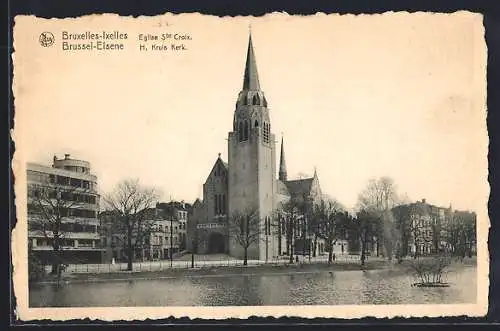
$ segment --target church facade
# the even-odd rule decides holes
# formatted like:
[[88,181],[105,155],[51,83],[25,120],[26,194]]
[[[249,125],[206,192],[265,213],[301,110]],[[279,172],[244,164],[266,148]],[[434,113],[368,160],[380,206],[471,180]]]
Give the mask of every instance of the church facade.
[[[223,253],[239,258],[243,258],[243,248],[232,238],[228,224],[231,216],[251,209],[257,211],[262,227],[275,215],[280,206],[295,195],[306,196],[311,202],[320,199],[322,194],[316,170],[311,178],[288,180],[283,139],[281,140],[280,161],[278,172],[276,168],[276,142],[272,128],[267,99],[260,86],[252,38],[250,34],[248,45],[242,90],[238,93],[234,114],[232,130],[228,134],[228,162],[223,161],[219,154],[203,186],[203,199],[194,201],[191,218],[192,224],[190,249],[200,254],[215,253]],[[251,245],[248,250],[248,259],[266,260],[275,258],[286,253],[285,235],[278,230],[259,234],[262,238]],[[324,245],[318,245],[321,251]]]

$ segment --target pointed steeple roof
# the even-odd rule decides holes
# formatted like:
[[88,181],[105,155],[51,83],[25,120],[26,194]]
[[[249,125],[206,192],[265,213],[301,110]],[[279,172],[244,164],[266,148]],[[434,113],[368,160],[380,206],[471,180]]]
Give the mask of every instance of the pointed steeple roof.
[[284,146],[284,141],[282,136],[281,149],[280,159],[279,176],[279,180],[284,181],[288,180],[287,179],[287,174],[285,157]]
[[246,64],[245,71],[244,75],[243,90],[260,90],[260,87],[258,75],[256,63],[255,56],[253,48],[251,33],[250,32],[249,37]]

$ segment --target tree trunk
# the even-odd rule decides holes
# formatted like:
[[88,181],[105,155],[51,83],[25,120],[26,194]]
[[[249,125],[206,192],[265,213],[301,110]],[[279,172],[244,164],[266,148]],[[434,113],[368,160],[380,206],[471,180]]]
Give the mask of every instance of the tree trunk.
[[316,257],[317,241],[317,234],[314,234],[313,252],[313,257]]
[[127,241],[128,258],[127,261],[127,269],[128,271],[132,271],[133,269],[133,255],[132,238],[132,230],[130,226],[128,230]]
[[60,267],[61,263],[60,258],[60,249],[59,244],[55,238],[53,240],[53,253],[54,251],[53,257],[54,259],[52,265],[51,274],[60,276]]
[[194,268],[194,253],[192,253],[191,256],[191,268]]
[[[361,266],[364,266],[365,264],[365,258],[366,244],[366,240],[363,240],[363,238],[361,238]],[[378,248],[378,245],[377,246]]]
[[330,243],[328,244],[329,248],[328,261],[328,263],[331,263],[333,260],[333,248],[331,244]]
[[248,257],[247,255],[248,251],[248,247],[245,247],[244,250],[244,258],[243,265],[246,266],[247,266],[247,261]]
[[376,252],[377,257],[379,257],[380,253],[380,241],[381,241],[379,237],[380,236],[377,236],[376,245],[377,245]]
[[282,252],[282,227],[281,220],[279,217],[278,222],[278,232],[277,230],[278,238],[278,256],[280,256]]
[[[304,224],[302,231],[302,253],[303,259],[306,255],[306,250],[305,252],[306,244],[306,228]],[[304,223],[305,225],[305,222]]]

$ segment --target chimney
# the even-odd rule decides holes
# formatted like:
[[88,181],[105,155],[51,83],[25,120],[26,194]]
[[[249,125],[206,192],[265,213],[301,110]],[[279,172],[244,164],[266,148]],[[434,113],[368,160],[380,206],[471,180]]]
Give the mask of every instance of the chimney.
[[70,154],[65,154],[65,158],[66,160],[70,158]]

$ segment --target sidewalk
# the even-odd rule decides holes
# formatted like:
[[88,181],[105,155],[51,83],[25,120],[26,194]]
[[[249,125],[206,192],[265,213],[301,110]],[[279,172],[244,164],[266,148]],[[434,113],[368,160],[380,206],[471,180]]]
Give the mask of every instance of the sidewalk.
[[197,268],[170,268],[162,270],[141,270],[108,272],[96,273],[64,273],[59,281],[55,276],[49,276],[41,280],[32,282],[39,285],[50,284],[57,284],[84,283],[116,281],[141,280],[176,279],[174,278],[187,277],[192,278],[242,276],[257,276],[277,274],[303,274],[320,273],[336,271],[363,270],[373,270],[386,268],[394,264],[386,261],[368,261],[363,267],[358,263],[336,261],[331,264],[319,262],[313,263],[281,264],[262,264],[258,265],[254,264],[246,266],[241,265],[235,266],[216,266]]
[[[191,260],[191,256],[189,254],[172,261],[168,260],[135,262],[133,264],[133,270],[137,272],[147,271],[149,272],[156,271],[160,271],[172,269],[192,269]],[[113,264],[71,264],[66,267],[64,273],[84,274],[93,273],[91,274],[108,273],[126,271],[127,267],[127,263],[121,262]],[[194,268],[197,269],[211,267],[234,267],[243,266],[243,260],[227,257],[227,259],[209,260],[210,256],[195,256]],[[266,262],[265,260],[247,260],[247,266],[274,265],[286,265],[289,261],[288,257],[283,256],[278,259],[271,259]],[[349,263],[356,264],[360,264],[359,256],[355,255],[340,255],[331,263],[336,264],[344,264]],[[328,256],[321,256],[309,259],[309,256],[304,257],[299,255],[299,262],[303,264],[328,264]],[[383,260],[380,258],[370,257],[367,261],[372,261]],[[46,270],[50,272],[52,266],[46,266]],[[294,256],[294,264],[296,263]]]

